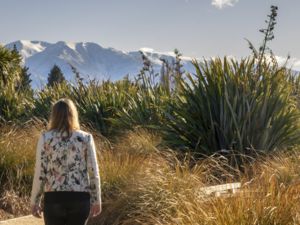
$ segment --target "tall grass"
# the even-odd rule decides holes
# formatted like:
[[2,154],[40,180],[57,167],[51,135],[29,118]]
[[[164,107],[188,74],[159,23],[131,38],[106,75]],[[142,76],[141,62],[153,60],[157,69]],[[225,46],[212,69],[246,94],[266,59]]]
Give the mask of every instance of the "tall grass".
[[[104,205],[103,214],[91,222],[91,224],[183,224],[231,225],[240,224],[246,225],[259,224],[267,225],[272,224],[299,224],[299,218],[300,196],[299,185],[299,173],[297,169],[299,164],[299,156],[298,151],[262,157],[255,163],[247,165],[246,173],[239,172],[226,163],[222,157],[210,157],[202,161],[198,161],[191,169],[189,157],[184,163],[177,160],[174,153],[159,154],[145,160],[141,170],[134,174],[136,179],[130,181],[121,191],[115,199],[107,201]],[[222,183],[226,181],[242,181],[242,188],[238,193],[218,196],[202,196],[199,188],[212,184]],[[220,174],[226,178],[219,177],[215,174]]]
[[43,126],[41,123],[34,121],[29,121],[21,126],[9,123],[2,124],[0,131],[0,219],[12,218],[17,216],[28,215],[30,212],[30,202],[29,197],[33,176],[33,171],[35,160],[35,149],[37,140],[39,133]]
[[[13,190],[18,191],[23,194],[28,194],[30,190],[29,186],[32,177],[35,158],[35,152],[36,140],[39,134],[38,128],[33,125],[33,122],[26,124],[25,123],[22,127],[14,125],[6,125],[1,127],[0,134],[0,175],[1,191],[10,190],[15,189]],[[36,125],[40,128],[42,126]]]
[[[180,154],[162,146],[162,138],[155,133],[139,129],[135,131],[129,131],[110,142],[93,130],[97,148],[102,187],[103,211],[99,216],[91,220],[89,224],[202,224],[215,225],[252,224],[299,224],[300,197],[299,186],[297,182],[300,178],[299,167],[300,160],[298,150],[258,157],[256,161],[248,161],[243,172],[231,166],[230,161],[221,155],[216,154],[201,160],[195,160],[191,154]],[[1,128],[1,171],[16,171],[13,173],[9,173],[10,179],[1,180],[1,186],[5,187],[0,197],[0,207],[18,216],[29,212],[28,197],[32,182],[35,148],[38,136],[44,125],[35,123],[21,128],[8,126]],[[227,182],[242,182],[241,191],[237,194],[218,197],[213,195],[203,196],[200,191],[201,187],[210,185],[226,183]]]

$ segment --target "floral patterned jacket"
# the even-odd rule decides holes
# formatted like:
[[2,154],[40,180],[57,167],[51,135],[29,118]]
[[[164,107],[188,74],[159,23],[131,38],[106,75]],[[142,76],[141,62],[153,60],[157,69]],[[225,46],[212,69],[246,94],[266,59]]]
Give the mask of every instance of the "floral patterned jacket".
[[73,131],[70,138],[66,138],[59,132],[51,130],[41,134],[37,145],[35,171],[31,195],[31,205],[39,204],[41,199],[43,192],[58,191],[70,191],[89,192],[91,197],[91,204],[100,204],[101,202],[100,178],[94,141],[92,135],[86,132],[79,130]]

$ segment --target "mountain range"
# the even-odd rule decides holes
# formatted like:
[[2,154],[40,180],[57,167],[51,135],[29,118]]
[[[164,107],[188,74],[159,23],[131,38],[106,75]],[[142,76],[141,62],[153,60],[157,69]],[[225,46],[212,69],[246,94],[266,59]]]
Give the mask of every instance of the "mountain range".
[[[79,72],[81,77],[88,79],[105,80],[109,79],[113,81],[121,79],[126,75],[132,78],[137,75],[143,66],[143,63],[140,51],[142,51],[149,59],[152,62],[155,72],[159,72],[162,64],[161,58],[171,62],[175,59],[175,55],[173,52],[165,53],[157,52],[152,49],[146,48],[142,48],[138,51],[132,51],[128,52],[122,51],[112,48],[105,48],[96,43],[90,42],[78,42],[76,43],[60,41],[56,43],[52,43],[41,41],[18,40],[5,45],[8,49],[13,49],[14,45],[21,55],[24,65],[28,67],[31,75],[32,85],[35,88],[40,88],[46,84],[48,75],[51,69],[55,64],[60,67],[66,79],[70,81],[74,81],[75,76],[71,68],[71,64]],[[192,58],[188,57],[182,57],[183,70],[193,72]]]

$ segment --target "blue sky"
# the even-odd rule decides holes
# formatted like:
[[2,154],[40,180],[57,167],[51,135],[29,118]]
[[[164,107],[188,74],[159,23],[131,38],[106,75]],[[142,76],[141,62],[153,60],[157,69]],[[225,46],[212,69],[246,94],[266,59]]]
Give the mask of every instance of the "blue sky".
[[271,4],[279,6],[278,24],[275,29],[275,39],[271,42],[271,47],[276,55],[284,57],[289,53],[293,57],[300,59],[300,32],[298,24],[300,20],[300,0],[294,0],[0,0],[0,24],[1,30],[0,43],[8,43],[19,39],[32,40],[42,40],[52,42],[56,42],[61,40],[74,42],[87,41],[95,42],[104,47],[113,47],[124,51],[137,50],[142,47],[148,47],[163,52],[173,51],[176,47],[185,55],[193,57],[203,57],[230,55],[237,56],[244,56],[251,53],[244,38],[248,38],[257,46],[262,39],[262,35],[257,31],[265,26],[264,21],[269,13]]

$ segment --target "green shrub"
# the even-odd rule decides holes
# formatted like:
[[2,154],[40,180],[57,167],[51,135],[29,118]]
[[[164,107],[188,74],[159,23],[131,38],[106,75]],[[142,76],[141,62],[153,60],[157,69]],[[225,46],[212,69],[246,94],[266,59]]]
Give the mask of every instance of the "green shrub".
[[61,82],[63,83],[58,83],[51,87],[52,86],[47,86],[45,87],[41,90],[37,90],[35,94],[35,98],[33,100],[34,104],[34,108],[32,112],[32,115],[39,118],[44,119],[48,119],[50,115],[50,113],[51,107],[53,103],[61,98],[63,98],[71,96],[72,89],[70,84],[65,82]]
[[165,95],[165,92],[158,86],[156,87],[150,87],[144,88],[140,87],[137,92],[133,95],[127,95],[127,106],[120,109],[117,114],[118,116],[116,122],[119,126],[126,129],[130,129],[135,127],[154,128],[156,129],[161,124],[164,119],[164,110],[166,109],[169,98],[170,99],[168,95]]
[[128,96],[135,95],[136,91],[135,85],[127,79],[123,79],[114,83],[109,81],[107,81],[100,83],[94,81],[90,81],[87,85],[81,85],[72,87],[72,92],[70,97],[76,103],[82,122],[91,126],[99,131],[104,135],[108,135],[116,132],[115,125],[113,122],[117,117],[117,112],[122,110],[127,107],[128,103]]
[[177,95],[175,104],[170,105],[171,113],[167,113],[168,121],[166,124],[166,137],[168,142],[178,147],[189,148],[201,153],[208,154],[221,150],[239,150],[240,152],[250,154],[253,149],[267,151],[290,146],[299,142],[299,112],[295,104],[295,99],[291,97],[291,86],[287,79],[287,71],[273,64],[269,64],[264,60],[258,70],[254,59],[249,58],[241,60],[241,62],[224,58],[224,60],[216,59],[209,61],[205,61],[202,65],[195,61],[194,64],[196,70],[195,79],[189,73],[187,75],[188,80],[181,79],[181,93]]
[[[177,75],[180,72],[176,73],[174,68],[170,69],[170,65],[168,65],[166,61],[163,61],[163,69],[165,64],[168,66],[168,70],[162,72],[160,81],[158,81],[158,74],[155,73],[152,65],[149,59],[142,53],[142,57],[144,62],[144,66],[135,81],[136,91],[135,93],[127,93],[127,102],[126,107],[121,108],[118,110],[117,117],[114,121],[118,126],[124,129],[131,129],[135,127],[141,127],[155,129],[160,129],[161,125],[164,121],[164,111],[167,110],[168,103],[171,101],[174,90],[171,90],[171,85],[170,83],[173,78],[173,73]],[[178,64],[180,61],[178,58]]]

